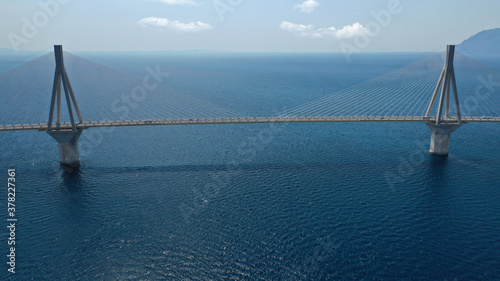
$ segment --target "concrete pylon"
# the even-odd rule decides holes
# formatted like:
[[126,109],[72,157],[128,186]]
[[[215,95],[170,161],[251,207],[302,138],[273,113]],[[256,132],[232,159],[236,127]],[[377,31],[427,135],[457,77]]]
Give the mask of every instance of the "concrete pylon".
[[47,133],[57,141],[59,146],[60,157],[60,161],[61,165],[72,167],[77,167],[80,163],[80,158],[78,146],[78,140],[83,130],[78,128],[76,131],[70,130],[59,130],[47,131]]
[[[64,66],[62,45],[55,45],[54,47],[56,66],[49,117],[47,133],[55,139],[59,143],[60,159],[61,165],[76,167],[80,164],[80,159],[78,147],[78,140],[82,132],[82,129],[78,128],[74,118],[72,104],[81,124],[83,122],[73,91],[72,87]],[[61,123],[61,84],[63,87],[67,106],[71,123],[71,129],[63,129],[60,127]],[[57,109],[57,117],[55,127],[53,123],[54,110]]]
[[[446,60],[437,85],[426,113],[426,117],[429,117],[434,105],[438,93],[441,88],[441,92],[436,119],[435,121],[426,121],[427,126],[429,127],[432,133],[429,153],[441,156],[447,156],[449,152],[449,143],[451,133],[457,129],[462,125],[459,102],[453,62],[455,47],[454,45],[448,45],[447,47]],[[455,116],[450,116],[450,90],[452,90],[454,99],[455,111]]]
[[433,122],[427,122],[426,124],[430,129],[432,133],[431,138],[430,148],[429,152],[432,154],[442,156],[447,156],[449,153],[449,148],[450,136],[452,132],[453,132],[461,126],[460,124],[436,124]]

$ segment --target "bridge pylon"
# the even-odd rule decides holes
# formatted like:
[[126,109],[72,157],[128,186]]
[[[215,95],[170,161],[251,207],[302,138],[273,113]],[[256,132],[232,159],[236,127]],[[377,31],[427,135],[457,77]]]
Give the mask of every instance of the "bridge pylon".
[[[451,134],[462,125],[459,102],[454,67],[453,63],[454,59],[455,45],[448,45],[447,48],[445,64],[442,71],[437,85],[434,92],[425,117],[430,117],[438,92],[441,89],[436,119],[435,121],[426,121],[427,126],[429,127],[432,133],[429,153],[436,155],[447,156],[449,152],[449,143]],[[450,116],[450,92],[452,89],[455,108],[455,116]]]
[[[47,133],[55,139],[59,143],[60,159],[61,165],[73,167],[77,167],[80,163],[80,159],[78,147],[78,140],[83,130],[78,128],[74,117],[73,106],[80,123],[83,122],[74,94],[73,90],[64,66],[62,45],[55,45],[54,49],[56,65],[51,102]],[[60,129],[61,119],[61,84],[62,84],[72,127],[71,129]],[[53,125],[54,110],[57,109],[56,123]]]

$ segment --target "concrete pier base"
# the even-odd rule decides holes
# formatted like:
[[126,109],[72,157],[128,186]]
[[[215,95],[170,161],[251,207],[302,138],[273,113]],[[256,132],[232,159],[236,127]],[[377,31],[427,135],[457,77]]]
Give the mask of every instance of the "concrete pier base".
[[78,167],[80,163],[80,157],[78,147],[78,140],[82,132],[82,129],[77,129],[76,131],[70,130],[58,130],[46,131],[51,136],[57,141],[59,145],[60,157],[60,161],[61,165],[72,167]]
[[442,156],[447,156],[449,153],[449,146],[450,136],[452,132],[453,132],[462,125],[457,123],[455,124],[437,124],[434,122],[425,122],[430,129],[432,133],[431,139],[430,148],[429,152],[432,154]]

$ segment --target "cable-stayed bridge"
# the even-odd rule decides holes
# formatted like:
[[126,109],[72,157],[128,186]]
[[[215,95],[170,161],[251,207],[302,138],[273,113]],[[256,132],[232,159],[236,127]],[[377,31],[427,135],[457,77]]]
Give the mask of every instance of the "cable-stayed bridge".
[[[77,165],[80,160],[78,150],[78,139],[83,130],[93,128],[136,126],[171,125],[318,122],[426,122],[432,133],[430,153],[447,156],[450,134],[464,123],[475,122],[500,122],[500,96],[495,93],[495,88],[500,86],[492,77],[497,71],[454,51],[454,46],[449,46],[445,55],[438,54],[384,75],[342,90],[322,98],[271,116],[249,116],[190,96],[167,93],[157,86],[163,74],[157,69],[148,69],[149,75],[139,82],[119,72],[68,53],[63,54],[61,46],[55,46],[55,52],[47,55],[0,76],[0,91],[10,97],[1,106],[0,131],[38,130],[47,132],[58,141],[61,155],[60,162],[66,165]],[[22,105],[28,102],[37,104],[30,113],[22,112]],[[94,95],[96,99],[87,99],[76,101],[78,97],[86,94]],[[55,76],[48,70],[48,66],[54,67],[52,57],[55,53]],[[129,95],[117,96],[113,93],[129,91]],[[462,71],[456,74],[454,66],[457,62]],[[48,121],[43,121],[47,115],[47,105],[50,105]],[[29,76],[20,83],[19,76]],[[141,110],[130,112],[140,104]],[[9,96],[10,89],[16,89],[14,94]],[[70,76],[66,70],[66,65],[71,69]]]
[[[84,122],[76,124],[76,129],[83,129],[109,127],[124,127],[162,125],[191,125],[214,124],[240,124],[263,123],[304,123],[313,122],[317,123],[322,122],[436,122],[436,117],[414,116],[369,116],[337,117],[333,116],[319,117],[312,116],[310,117],[250,117],[228,118],[213,118],[181,119],[145,120],[102,121],[92,122]],[[45,123],[29,124],[6,125],[0,126],[0,131],[9,131],[32,130],[46,131],[49,126]],[[462,123],[477,122],[500,122],[500,117],[462,117]],[[63,130],[72,129],[72,123],[62,123],[58,128]]]

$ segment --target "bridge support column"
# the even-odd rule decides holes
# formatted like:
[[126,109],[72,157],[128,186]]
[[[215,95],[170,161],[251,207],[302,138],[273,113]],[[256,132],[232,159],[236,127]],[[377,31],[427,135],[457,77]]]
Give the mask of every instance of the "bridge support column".
[[58,142],[60,155],[60,164],[65,166],[74,167],[79,166],[80,162],[80,158],[78,146],[78,140],[82,132],[82,129],[77,129],[76,131],[70,130],[58,130],[46,131],[51,136]]
[[[78,140],[82,132],[82,129],[77,127],[78,126],[74,118],[73,105],[80,123],[83,122],[73,90],[64,66],[62,45],[55,45],[54,48],[56,67],[52,93],[49,117],[47,129],[47,133],[55,139],[59,143],[60,159],[61,165],[68,167],[75,167],[79,166],[80,158],[78,147]],[[71,123],[71,129],[62,129],[61,126],[62,89],[64,89],[64,95]],[[54,127],[53,120],[55,111],[57,112],[56,121]]]
[[[462,125],[458,94],[455,75],[453,61],[454,61],[455,45],[448,45],[447,48],[445,64],[442,71],[425,116],[430,117],[432,110],[440,89],[441,89],[441,94],[439,98],[439,104],[437,110],[436,120],[426,122],[432,133],[430,148],[430,153],[436,155],[447,156],[449,152],[450,134]],[[450,108],[451,90],[452,90],[455,103],[455,114],[453,117]]]
[[449,148],[450,136],[452,132],[453,132],[461,126],[461,124],[437,124],[434,122],[425,122],[430,129],[432,133],[429,152],[432,154],[442,156],[447,156],[449,153]]

